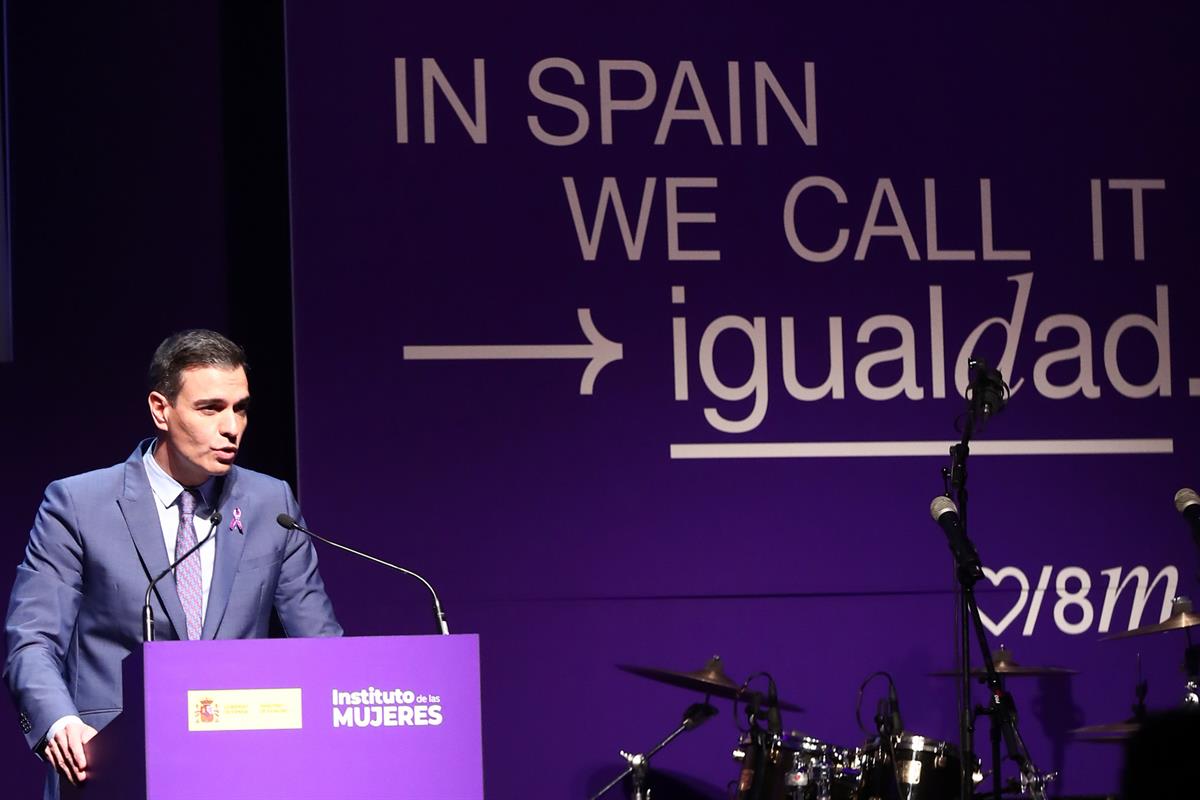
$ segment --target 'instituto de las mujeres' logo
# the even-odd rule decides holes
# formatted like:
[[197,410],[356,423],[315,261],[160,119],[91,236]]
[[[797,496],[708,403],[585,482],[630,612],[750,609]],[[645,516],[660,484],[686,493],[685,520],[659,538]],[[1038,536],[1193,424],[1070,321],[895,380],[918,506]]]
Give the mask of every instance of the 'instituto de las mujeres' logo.
[[384,690],[371,686],[364,689],[350,692],[332,689],[332,723],[334,728],[347,727],[390,727],[437,726],[443,723],[443,708],[440,695],[398,689]]
[[196,700],[193,705],[193,722],[197,724],[213,724],[219,722],[220,718],[220,706],[210,695]]

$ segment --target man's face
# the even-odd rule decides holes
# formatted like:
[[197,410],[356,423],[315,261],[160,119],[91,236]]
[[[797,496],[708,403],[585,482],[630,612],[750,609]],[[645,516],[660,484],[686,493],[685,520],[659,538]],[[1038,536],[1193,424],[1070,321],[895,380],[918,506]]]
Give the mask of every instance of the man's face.
[[160,393],[151,391],[149,398],[151,414],[160,433],[161,443],[154,456],[168,473],[185,486],[196,486],[213,476],[225,475],[233,464],[247,424],[247,410],[249,402],[248,382],[243,367],[227,368],[206,366],[186,369],[182,374],[181,388],[173,403]]

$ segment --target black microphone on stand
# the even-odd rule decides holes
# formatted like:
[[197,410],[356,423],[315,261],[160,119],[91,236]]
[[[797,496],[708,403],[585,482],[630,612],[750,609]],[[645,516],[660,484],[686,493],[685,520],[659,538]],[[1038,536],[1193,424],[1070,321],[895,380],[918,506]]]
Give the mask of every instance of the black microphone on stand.
[[890,718],[890,723],[893,733],[898,734],[902,733],[904,729],[898,699],[898,694],[894,683],[889,682],[889,693],[888,698]]
[[1191,527],[1193,536],[1198,546],[1200,546],[1200,496],[1192,488],[1182,488],[1174,495],[1174,502],[1177,510],[1187,521]]
[[766,766],[766,758],[769,747],[765,732],[759,726],[761,707],[764,699],[762,693],[755,691],[745,695],[747,704],[746,714],[749,725],[748,736],[748,744],[745,748],[738,780],[738,797],[749,797],[756,792],[756,779],[764,773]]
[[777,688],[776,684],[772,677],[768,675],[768,699],[767,722],[767,733],[777,737],[782,735],[782,725],[781,712],[779,706]]
[[761,708],[764,698],[762,692],[750,692],[746,694],[747,702],[746,714],[749,721],[753,726],[761,717]]
[[151,596],[156,584],[213,537],[222,519],[220,512],[216,511],[211,515],[209,532],[181,556],[171,563],[167,569],[163,571],[150,582],[146,590],[142,616],[143,620],[143,642],[154,642],[153,629],[154,620],[151,600]]
[[1004,409],[1008,400],[1009,390],[1000,372],[989,367],[984,359],[969,358],[968,367],[976,372],[966,392],[979,421],[986,420]]
[[967,539],[962,527],[957,505],[948,497],[938,496],[931,502],[930,509],[931,516],[945,532],[951,550],[960,569],[966,569],[972,572],[980,572],[982,567],[980,558],[972,543]]
[[690,706],[686,709],[682,723],[685,729],[690,731],[694,729],[719,713],[715,707],[707,703],[697,703]]
[[419,580],[428,590],[432,597],[436,621],[442,635],[449,635],[448,626],[437,594],[432,585],[423,577],[417,573],[387,561],[378,558],[325,538],[299,524],[297,520],[289,515],[280,513],[275,520],[283,529],[299,531],[329,545],[400,572]]
[[900,715],[897,690],[891,676],[887,674],[889,689],[887,697],[879,699],[875,719],[880,744],[888,760],[892,765],[889,776],[880,778],[886,783],[881,788],[883,797],[887,800],[901,800],[903,793],[900,788],[902,773],[895,754],[895,745],[898,737],[902,735],[903,725]]

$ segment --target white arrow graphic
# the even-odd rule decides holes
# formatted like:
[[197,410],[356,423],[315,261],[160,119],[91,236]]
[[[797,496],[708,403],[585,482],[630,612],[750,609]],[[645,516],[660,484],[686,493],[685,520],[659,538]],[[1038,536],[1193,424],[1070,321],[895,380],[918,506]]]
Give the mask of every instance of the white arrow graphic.
[[604,337],[596,328],[591,318],[590,309],[580,307],[577,311],[581,329],[590,344],[582,345],[449,345],[403,346],[403,356],[404,360],[510,360],[555,359],[590,359],[581,378],[580,395],[592,395],[595,378],[605,366],[623,357],[623,346]]

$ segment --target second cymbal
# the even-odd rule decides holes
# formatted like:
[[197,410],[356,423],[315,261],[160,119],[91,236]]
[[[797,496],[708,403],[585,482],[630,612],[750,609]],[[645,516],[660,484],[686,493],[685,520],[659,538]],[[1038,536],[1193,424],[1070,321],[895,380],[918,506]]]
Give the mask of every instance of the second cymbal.
[[1172,603],[1172,614],[1166,619],[1161,622],[1105,636],[1102,640],[1114,640],[1175,630],[1188,629],[1200,625],[1200,613],[1195,613],[1191,600],[1185,597],[1176,597]]
[[[994,657],[994,662],[997,673],[1003,677],[1044,677],[1077,674],[1077,670],[1063,667],[1049,666],[1026,666],[1017,663],[1013,657],[1012,652],[1002,645],[997,651]],[[932,676],[943,677],[955,677],[960,674],[958,670],[942,670],[928,673]],[[972,677],[979,678],[986,678],[986,670],[980,666],[971,670]]]
[[1078,739],[1095,742],[1121,742],[1135,734],[1141,727],[1142,723],[1136,719],[1132,719],[1117,723],[1109,723],[1086,726],[1070,730],[1071,735]]
[[[683,672],[654,668],[629,665],[617,665],[618,669],[665,684],[695,691],[707,695],[746,702],[750,693],[741,690],[741,685],[730,678],[724,671],[719,656],[714,656],[702,669],[690,672]],[[778,699],[776,704],[780,709],[797,712],[803,711],[803,707]],[[769,705],[764,697],[763,706]]]

